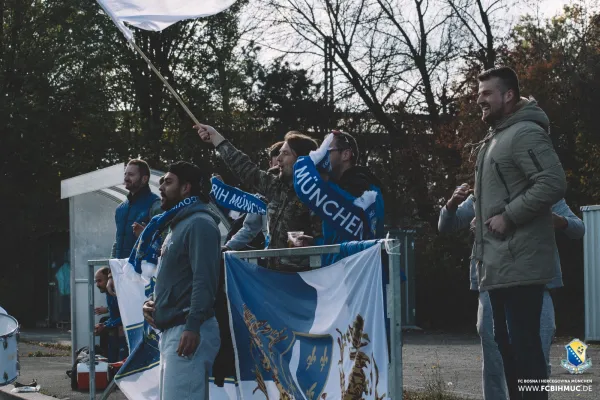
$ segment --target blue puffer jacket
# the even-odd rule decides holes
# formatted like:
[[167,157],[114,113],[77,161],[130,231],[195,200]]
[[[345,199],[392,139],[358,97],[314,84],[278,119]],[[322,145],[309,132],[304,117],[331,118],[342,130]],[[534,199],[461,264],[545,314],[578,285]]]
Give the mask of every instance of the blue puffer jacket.
[[[377,192],[376,207],[375,209],[377,220],[375,232],[375,237],[371,237],[365,238],[365,240],[374,239],[379,239],[385,237],[384,226],[384,203],[381,191],[381,184],[375,176],[365,167],[353,167],[345,172],[337,185],[332,183],[331,185],[339,188],[346,192],[346,196],[350,202],[360,196],[366,191],[371,190]],[[335,229],[328,222],[323,221],[323,245],[341,244],[344,241]],[[330,265],[345,257],[340,254],[324,254],[321,258],[322,266]]]
[[151,192],[148,185],[134,195],[129,194],[127,200],[118,206],[115,212],[116,234],[116,238],[111,256],[111,258],[116,258],[120,259],[129,257],[132,249],[137,239],[133,231],[132,226],[134,222],[147,224],[154,215],[161,212],[160,207],[160,200],[159,196]]

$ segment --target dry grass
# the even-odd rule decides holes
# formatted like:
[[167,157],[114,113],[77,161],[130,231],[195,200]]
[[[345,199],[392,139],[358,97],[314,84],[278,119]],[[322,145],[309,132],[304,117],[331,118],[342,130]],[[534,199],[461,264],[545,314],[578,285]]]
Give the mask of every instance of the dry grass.
[[69,345],[64,345],[56,343],[50,343],[40,342],[21,340],[22,343],[25,343],[33,345],[51,349],[63,351],[71,351],[71,346]]
[[414,391],[408,391],[404,390],[403,400],[462,400],[464,399],[455,394],[450,392],[440,392],[424,391],[420,392]]
[[59,353],[51,353],[43,352],[38,350],[38,351],[33,352],[29,352],[27,355],[27,357],[63,357],[66,355]]

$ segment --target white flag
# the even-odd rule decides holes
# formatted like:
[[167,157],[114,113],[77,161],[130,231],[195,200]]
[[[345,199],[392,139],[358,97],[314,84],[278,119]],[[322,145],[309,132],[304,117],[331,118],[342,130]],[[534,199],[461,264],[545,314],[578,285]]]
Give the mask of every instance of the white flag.
[[[146,334],[142,307],[147,295],[153,291],[152,283],[156,273],[156,267],[149,263],[142,262],[142,275],[136,273],[127,259],[110,259],[110,266],[116,290],[120,297],[119,308],[130,351],[130,355],[115,377],[115,381],[128,400],[160,400],[159,389],[160,372],[159,363],[160,357],[158,340],[160,340],[159,335],[154,332]],[[238,400],[236,381],[226,378],[223,387],[219,387],[214,383],[214,379],[210,378],[209,384],[210,400]]]
[[160,31],[179,21],[213,15],[223,11],[231,6],[236,0],[119,0],[97,0],[100,5],[113,20],[129,41],[133,37],[132,32],[125,26],[124,22],[141,29],[155,31]]

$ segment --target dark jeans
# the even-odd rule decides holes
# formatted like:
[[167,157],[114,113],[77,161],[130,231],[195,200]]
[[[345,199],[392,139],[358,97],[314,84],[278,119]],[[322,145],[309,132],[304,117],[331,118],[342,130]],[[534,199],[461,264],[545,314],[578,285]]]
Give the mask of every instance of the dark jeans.
[[108,353],[107,358],[109,363],[113,363],[121,361],[128,357],[128,349],[126,339],[124,336],[110,335],[108,337]]
[[60,298],[60,303],[59,319],[61,322],[64,321],[70,321],[71,317],[70,308],[70,295],[61,295]]
[[[108,358],[109,354],[108,339],[109,335],[109,329],[104,329],[100,334],[99,336],[100,340],[100,344],[99,344],[102,351],[100,354],[105,357]],[[99,322],[102,323],[109,319],[107,318],[109,317],[102,317]]]
[[[540,321],[545,285],[528,285],[490,290],[489,295],[493,311],[494,327],[494,335],[503,360],[506,380],[509,392],[510,400],[548,399],[548,393],[542,390],[543,384],[522,383],[526,380],[544,380],[548,378],[547,369],[540,336]],[[531,391],[519,390],[519,386],[528,385]],[[537,392],[533,386],[537,386]]]

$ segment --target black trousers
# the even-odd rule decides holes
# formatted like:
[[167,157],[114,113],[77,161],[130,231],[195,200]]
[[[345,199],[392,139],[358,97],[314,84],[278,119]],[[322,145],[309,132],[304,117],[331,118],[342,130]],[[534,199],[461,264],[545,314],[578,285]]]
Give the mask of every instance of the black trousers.
[[539,382],[548,378],[547,369],[540,336],[540,322],[545,286],[541,285],[528,285],[489,290],[489,295],[493,311],[494,327],[494,336],[502,356],[510,400],[529,400],[548,399],[548,393],[542,390],[543,383],[529,383],[533,380]]

